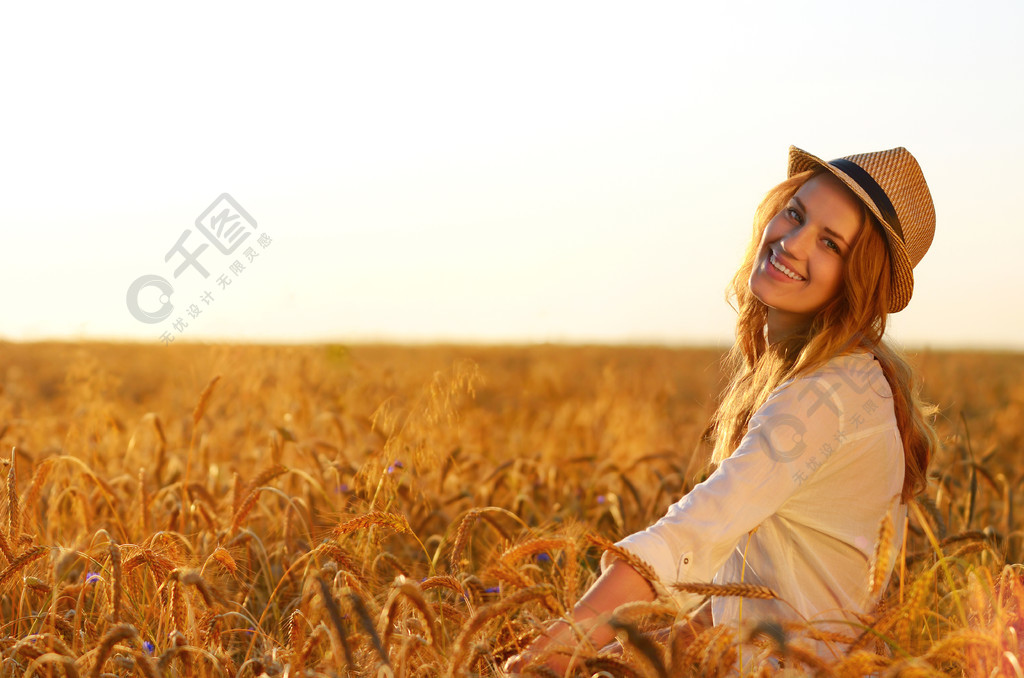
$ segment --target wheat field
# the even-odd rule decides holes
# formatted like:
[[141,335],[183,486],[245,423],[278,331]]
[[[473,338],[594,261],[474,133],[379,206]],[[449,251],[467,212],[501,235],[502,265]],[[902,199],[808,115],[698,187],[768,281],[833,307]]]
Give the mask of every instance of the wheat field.
[[[553,619],[565,614],[596,576],[600,556],[614,541],[653,522],[708,471],[703,431],[722,385],[720,351],[655,347],[243,346],[0,343],[0,442],[7,481],[0,532],[0,676],[501,676],[501,665]],[[619,631],[619,647],[578,651],[579,676],[734,676],[737,653],[747,651],[747,675],[1024,676],[1020,655],[1024,598],[1020,520],[1024,490],[1024,354],[922,351],[911,355],[927,398],[940,406],[941,453],[933,460],[928,494],[910,507],[907,537],[880,606],[843,634],[769,624],[711,628],[684,644],[687,621],[669,599],[621,608],[611,622]],[[802,650],[798,637],[814,637],[838,648],[830,662]],[[757,597],[773,593],[736,586],[699,593]],[[882,525],[880,547],[893,531]]]

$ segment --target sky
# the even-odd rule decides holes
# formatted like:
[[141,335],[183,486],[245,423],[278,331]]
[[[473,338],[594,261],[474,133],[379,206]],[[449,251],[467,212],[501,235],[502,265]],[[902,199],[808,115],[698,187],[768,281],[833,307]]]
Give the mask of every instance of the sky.
[[[1024,151],[1024,2],[877,2],[798,2],[660,3],[545,2],[491,3],[200,3],[8,4],[0,13],[0,227],[3,239],[1,340],[118,339],[147,342],[582,342],[728,345],[736,318],[724,294],[750,235],[753,212],[765,192],[784,177],[791,143],[825,159],[904,145],[919,159],[934,198],[938,222],[932,247],[915,271],[915,294],[907,309],[890,317],[890,336],[907,347],[1024,348],[1024,227],[1019,205]],[[129,310],[130,288],[147,275],[173,289],[163,299],[157,286],[137,284],[136,315]]]

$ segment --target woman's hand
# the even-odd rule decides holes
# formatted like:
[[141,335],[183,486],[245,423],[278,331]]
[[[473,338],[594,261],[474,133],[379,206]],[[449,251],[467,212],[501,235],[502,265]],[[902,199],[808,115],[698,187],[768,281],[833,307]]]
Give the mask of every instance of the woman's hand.
[[552,654],[541,664],[536,664],[547,648],[554,642],[568,644],[572,639],[572,630],[565,621],[559,620],[548,627],[546,631],[528,645],[522,652],[509,658],[503,665],[503,670],[510,675],[516,675],[529,666],[544,666],[551,669],[560,674],[564,674],[569,664],[569,658],[561,654]]
[[[602,647],[614,638],[614,630],[606,623],[608,615],[619,606],[626,603],[643,600],[650,601],[654,599],[654,594],[646,580],[624,561],[616,559],[607,568],[576,605],[573,612],[573,621],[591,644],[598,648]],[[547,648],[553,645],[564,645],[575,647],[579,642],[573,628],[566,621],[558,621],[553,624],[521,653],[510,658],[504,665],[504,670],[514,674],[538,661]],[[563,675],[570,664],[570,658],[563,654],[552,654],[541,664]]]

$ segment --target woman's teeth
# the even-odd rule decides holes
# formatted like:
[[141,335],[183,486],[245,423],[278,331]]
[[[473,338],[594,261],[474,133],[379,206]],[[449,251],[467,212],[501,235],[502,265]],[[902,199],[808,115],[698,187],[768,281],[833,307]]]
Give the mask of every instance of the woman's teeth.
[[774,252],[771,253],[769,261],[772,266],[792,279],[799,281],[803,281],[805,279],[789,269],[776,259]]

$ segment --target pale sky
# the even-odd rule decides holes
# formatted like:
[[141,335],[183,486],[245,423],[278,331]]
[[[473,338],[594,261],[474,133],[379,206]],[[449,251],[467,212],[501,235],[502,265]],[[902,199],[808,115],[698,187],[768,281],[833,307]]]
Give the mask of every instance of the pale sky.
[[[916,270],[915,298],[891,320],[891,335],[906,346],[1024,347],[1024,218],[1018,205],[1024,177],[1024,2],[869,2],[602,3],[598,2],[263,4],[239,3],[8,5],[0,12],[0,227],[3,235],[1,339],[127,339],[158,343],[164,333],[178,341],[404,341],[729,343],[735,320],[723,294],[749,236],[753,211],[765,191],[784,177],[790,143],[825,158],[904,145],[918,158],[934,196],[938,224],[932,248]],[[257,222],[241,248],[224,256],[197,230],[196,219],[226,192]],[[157,324],[142,323],[127,311],[128,286],[147,273],[171,283],[172,315]],[[173,278],[182,257],[165,258],[185,231],[209,279],[190,268]],[[161,306],[152,287],[142,304]]]

